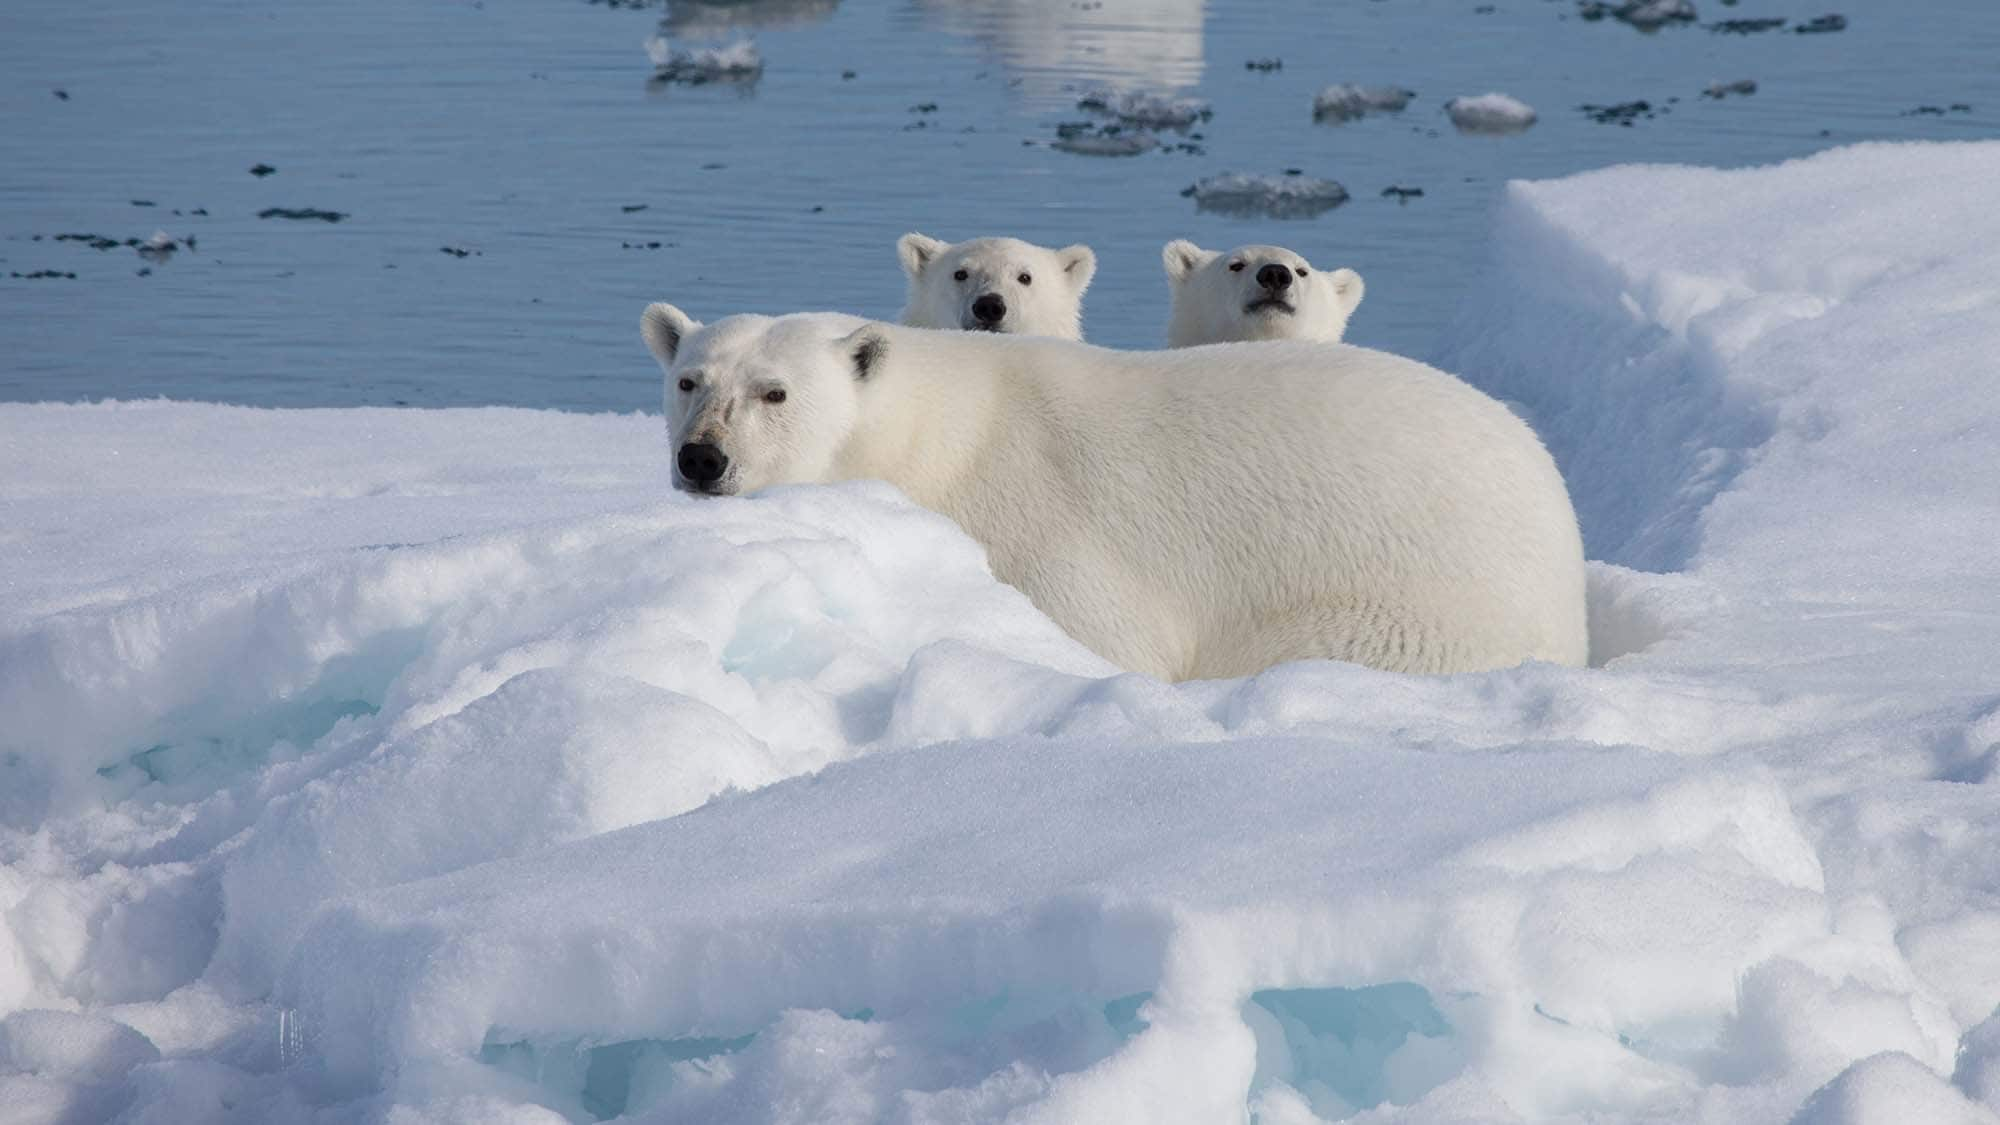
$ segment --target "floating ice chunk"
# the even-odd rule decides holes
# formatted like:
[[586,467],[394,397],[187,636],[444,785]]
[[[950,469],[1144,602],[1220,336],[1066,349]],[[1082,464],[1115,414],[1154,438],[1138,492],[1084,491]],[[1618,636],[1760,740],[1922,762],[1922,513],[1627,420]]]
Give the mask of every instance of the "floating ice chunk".
[[1537,119],[1536,111],[1524,102],[1502,93],[1489,93],[1483,95],[1453,98],[1445,104],[1445,110],[1458,130],[1467,133],[1499,135],[1520,132],[1533,125]]
[[736,82],[752,80],[761,75],[764,63],[753,42],[746,39],[723,45],[687,49],[673,47],[665,37],[655,36],[645,41],[646,52],[656,68],[654,81],[698,85],[714,82]]
[[1704,96],[1713,99],[1721,99],[1733,94],[1746,96],[1756,93],[1759,84],[1754,80],[1744,79],[1735,81],[1714,83],[1705,88]]
[[1139,130],[1126,130],[1119,126],[1092,127],[1087,125],[1068,124],[1058,127],[1058,138],[1049,146],[1057,150],[1080,155],[1101,156],[1133,156],[1157,149],[1159,140],[1151,133]]
[[1349,197],[1345,188],[1337,182],[1288,170],[1285,174],[1276,176],[1259,174],[1225,173],[1202,179],[1182,191],[1182,195],[1194,198],[1199,209],[1229,213],[1266,215],[1281,218],[1310,217],[1344,203]]
[[1415,92],[1391,86],[1361,86],[1353,84],[1340,84],[1326,87],[1317,94],[1314,101],[1314,118],[1319,121],[1343,122],[1359,118],[1371,112],[1400,112],[1416,96]]
[[1793,30],[1800,34],[1829,33],[1845,30],[1848,20],[1842,15],[1833,13],[1814,18],[1799,25]]
[[1142,128],[1185,130],[1213,115],[1210,104],[1202,99],[1169,96],[1138,91],[1115,92],[1109,91],[1094,91],[1083,96],[1077,103],[1078,108],[1116,118],[1124,123]]
[[1579,5],[1581,17],[1587,20],[1599,20],[1609,15],[1641,29],[1654,29],[1671,22],[1691,22],[1697,18],[1692,0],[1628,0],[1624,3],[1613,4],[1595,0],[1584,0]]

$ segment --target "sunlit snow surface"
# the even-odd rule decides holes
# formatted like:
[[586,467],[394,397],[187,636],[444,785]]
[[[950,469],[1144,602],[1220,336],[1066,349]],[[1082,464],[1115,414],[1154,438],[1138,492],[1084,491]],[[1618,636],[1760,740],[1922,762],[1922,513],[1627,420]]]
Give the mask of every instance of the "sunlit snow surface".
[[1861,147],[1751,172],[1628,167],[1511,189],[1496,222],[1492,272],[1437,358],[1533,418],[1567,472],[1590,543],[1595,667],[1419,679],[1309,662],[1240,681],[1169,685],[1115,673],[989,576],[975,544],[882,486],[781,490],[753,500],[694,502],[670,494],[658,419],[510,411],[265,411],[171,404],[0,406],[0,1120],[529,1122],[1242,1121],[1994,1122],[2000,1105],[2000,506],[2000,226],[1977,187],[2000,179],[1997,145]]

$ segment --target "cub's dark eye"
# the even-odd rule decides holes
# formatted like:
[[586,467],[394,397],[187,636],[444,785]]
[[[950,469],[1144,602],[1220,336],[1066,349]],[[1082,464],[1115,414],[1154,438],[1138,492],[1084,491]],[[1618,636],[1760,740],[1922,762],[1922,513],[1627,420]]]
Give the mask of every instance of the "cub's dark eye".
[[678,382],[678,387],[681,392],[690,392],[695,388],[695,384],[693,380],[688,378],[681,378]]
[[1296,274],[1300,277],[1304,277],[1308,275],[1309,271],[1306,267],[1295,267]]
[[768,403],[777,404],[785,402],[787,398],[787,392],[782,389],[773,389],[766,392],[763,396],[764,401]]
[[1024,286],[1029,286],[1033,283],[1030,273],[1023,272],[1017,276],[1017,281]]
[[1229,264],[1228,269],[1232,272],[1241,272],[1245,267],[1245,263],[1241,261],[1234,261]]
[[963,269],[959,269],[954,272],[953,276],[954,280],[961,282],[968,280],[969,274],[967,270]]

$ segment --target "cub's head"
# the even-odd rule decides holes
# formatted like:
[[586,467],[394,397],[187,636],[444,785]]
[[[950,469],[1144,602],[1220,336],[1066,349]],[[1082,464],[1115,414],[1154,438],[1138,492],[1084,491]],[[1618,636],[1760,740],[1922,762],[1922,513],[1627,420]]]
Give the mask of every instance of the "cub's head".
[[673,456],[674,488],[702,495],[736,495],[786,483],[816,483],[831,480],[839,453],[854,427],[861,384],[880,349],[871,335],[859,331],[868,321],[838,314],[801,314],[782,317],[732,316],[704,326],[668,303],[649,305],[642,317],[642,336],[665,373],[664,406]]
[[1055,251],[1011,238],[981,238],[952,245],[913,231],[898,240],[898,254],[909,281],[909,299],[902,318],[905,324],[917,327],[976,330],[1080,340],[1081,301],[1096,269],[1095,255],[1087,246],[1073,245]]
[[1177,347],[1213,343],[1292,338],[1338,342],[1364,293],[1361,276],[1351,269],[1320,271],[1295,252],[1278,246],[1251,245],[1224,252],[1207,251],[1184,239],[1166,244],[1162,253],[1172,298],[1168,344]]

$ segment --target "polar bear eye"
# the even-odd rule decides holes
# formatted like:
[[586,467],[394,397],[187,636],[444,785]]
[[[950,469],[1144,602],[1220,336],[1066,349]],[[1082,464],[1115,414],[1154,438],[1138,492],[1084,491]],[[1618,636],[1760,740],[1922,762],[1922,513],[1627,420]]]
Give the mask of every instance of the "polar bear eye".
[[1241,272],[1245,267],[1245,263],[1241,261],[1234,261],[1229,264],[1228,269],[1232,272]]
[[1017,276],[1017,281],[1024,286],[1030,286],[1032,282],[1031,274],[1024,272]]
[[1299,277],[1306,277],[1309,272],[1307,268],[1303,267],[1295,267],[1295,271]]
[[678,382],[678,387],[681,392],[690,392],[695,388],[695,384],[693,380],[689,378],[681,378]]
[[787,392],[782,389],[771,389],[762,396],[765,402],[773,404],[780,404],[786,401],[787,397]]
[[963,269],[959,269],[954,272],[953,276],[954,280],[961,282],[968,280],[969,274],[967,270]]

